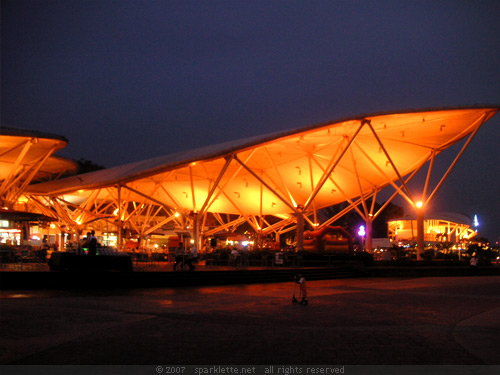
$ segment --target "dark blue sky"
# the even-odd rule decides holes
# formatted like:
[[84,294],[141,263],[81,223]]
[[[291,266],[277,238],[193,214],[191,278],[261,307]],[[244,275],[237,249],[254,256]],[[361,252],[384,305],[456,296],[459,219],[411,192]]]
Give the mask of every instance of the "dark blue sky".
[[[43,1],[1,0],[2,125],[56,133],[68,137],[69,145],[61,154],[67,157],[88,159],[108,167],[214,143],[367,113],[417,108],[500,103],[500,1],[434,1],[191,1],[108,1]],[[500,114],[482,128],[435,202],[434,209],[479,215],[485,235],[493,239],[500,238],[500,155]]]

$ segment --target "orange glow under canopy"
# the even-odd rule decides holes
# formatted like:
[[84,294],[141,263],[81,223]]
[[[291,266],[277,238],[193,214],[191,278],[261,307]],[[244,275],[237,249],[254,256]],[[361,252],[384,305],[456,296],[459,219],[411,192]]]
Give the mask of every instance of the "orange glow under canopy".
[[438,109],[362,116],[345,120],[325,123],[277,133],[249,138],[150,159],[87,174],[30,186],[26,192],[31,195],[58,195],[77,203],[99,189],[98,195],[104,200],[110,193],[107,189],[122,185],[122,199],[142,201],[146,196],[169,207],[187,212],[213,212],[244,215],[292,215],[297,206],[320,208],[340,203],[385,186],[420,167],[432,157],[468,136],[498,112],[499,107],[470,107],[466,108]]

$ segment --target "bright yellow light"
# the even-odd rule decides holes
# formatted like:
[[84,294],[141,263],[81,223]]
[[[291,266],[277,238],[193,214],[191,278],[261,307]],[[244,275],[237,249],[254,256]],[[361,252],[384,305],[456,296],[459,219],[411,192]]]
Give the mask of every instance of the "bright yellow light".
[[423,202],[422,201],[418,201],[417,203],[416,201],[416,206],[417,208],[421,208],[423,206]]
[[81,189],[79,190],[78,191],[79,195],[80,194],[84,192],[84,191],[85,190]]
[[119,211],[119,208],[118,208],[114,210],[113,213],[114,216],[117,216]]
[[175,212],[175,217],[179,217],[181,215],[177,212]]

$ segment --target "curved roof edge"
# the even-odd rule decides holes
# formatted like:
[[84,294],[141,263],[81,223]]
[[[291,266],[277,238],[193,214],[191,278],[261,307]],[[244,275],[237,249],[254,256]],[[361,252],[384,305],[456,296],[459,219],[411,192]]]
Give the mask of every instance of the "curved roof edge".
[[41,167],[39,173],[33,179],[34,182],[40,180],[40,175],[44,173],[52,175],[65,175],[69,176],[74,175],[78,172],[78,164],[74,160],[56,155],[51,155],[47,160],[45,164]]
[[[429,212],[424,215],[424,220],[441,220],[448,221],[460,224],[472,225],[473,219],[468,215],[463,213],[455,212]],[[405,215],[401,217],[390,220],[388,222],[398,221],[413,220],[417,220],[416,214],[408,214],[410,215]]]
[[[275,140],[330,125],[338,124],[348,121],[362,120],[366,118],[390,115],[430,112],[461,110],[473,110],[482,109],[496,112],[500,111],[500,104],[492,105],[476,105],[467,106],[441,107],[400,110],[396,111],[389,111],[345,117],[336,120],[323,122],[296,128],[239,139],[170,154],[163,155],[102,170],[87,173],[45,183],[30,185],[25,191],[35,194],[44,194],[49,190],[53,193],[63,193],[83,189],[92,189],[131,181],[138,178],[152,175],[201,160],[208,160],[229,155],[237,151],[249,148]],[[60,185],[60,181],[64,181],[64,187]]]
[[42,132],[36,131],[17,128],[7,127],[3,125],[0,125],[0,135],[13,136],[30,137],[30,138],[34,137],[38,138],[51,139],[62,141],[68,144],[68,140],[66,137],[52,133]]

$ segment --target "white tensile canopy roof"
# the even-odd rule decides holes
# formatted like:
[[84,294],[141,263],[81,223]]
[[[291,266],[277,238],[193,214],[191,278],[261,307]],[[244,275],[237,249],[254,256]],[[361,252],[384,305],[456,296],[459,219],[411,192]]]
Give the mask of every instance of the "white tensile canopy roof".
[[67,145],[67,141],[64,137],[52,134],[11,128],[2,126],[0,129],[0,197],[4,203],[13,202],[22,194],[24,188],[32,181],[37,181],[60,175],[66,172],[76,173],[77,168],[75,163],[66,159],[52,155]]
[[[3,127],[0,127],[0,181],[4,180],[10,175],[16,173],[15,168],[25,168],[33,164],[37,164],[40,160],[44,160],[67,145],[67,140],[63,137],[51,134]],[[68,166],[63,158],[55,158],[49,163],[43,163],[37,171],[49,173],[57,173],[65,170]]]
[[86,174],[29,186],[25,193],[35,196],[64,196],[65,201],[79,204],[91,195],[107,199],[110,190],[118,186],[126,188],[126,200],[143,201],[146,197],[165,206],[186,212],[212,212],[245,215],[274,215],[280,217],[290,217],[299,207],[305,211],[329,206],[359,197],[398,181],[422,166],[442,151],[474,133],[499,110],[498,106],[475,107],[410,111],[369,115],[234,141],[150,159]]

